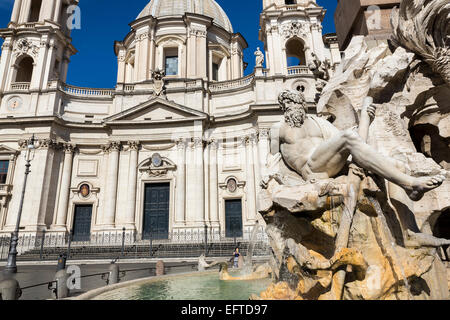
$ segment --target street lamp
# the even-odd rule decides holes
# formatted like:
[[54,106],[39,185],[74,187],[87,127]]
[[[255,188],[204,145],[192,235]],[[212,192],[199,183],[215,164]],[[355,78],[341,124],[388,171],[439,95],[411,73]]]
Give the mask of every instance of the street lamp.
[[36,141],[34,134],[28,142],[27,148],[24,156],[26,161],[25,168],[25,174],[20,203],[19,208],[16,225],[15,229],[12,235],[11,240],[10,250],[8,256],[7,264],[5,268],[5,273],[17,273],[16,259],[17,255],[17,246],[19,239],[19,234],[21,215],[22,215],[23,203],[26,189],[27,179],[30,172],[31,162],[34,158],[35,143]]

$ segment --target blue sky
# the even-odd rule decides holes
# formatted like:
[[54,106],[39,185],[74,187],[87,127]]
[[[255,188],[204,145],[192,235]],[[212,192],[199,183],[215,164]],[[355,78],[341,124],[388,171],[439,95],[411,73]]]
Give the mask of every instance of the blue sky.
[[[72,31],[73,44],[79,52],[72,57],[69,69],[67,83],[78,86],[112,88],[116,85],[117,64],[113,49],[114,40],[123,40],[130,29],[128,24],[134,20],[150,0],[80,0],[81,15],[81,30]],[[229,16],[235,32],[240,32],[248,42],[249,47],[245,52],[245,61],[249,63],[246,74],[252,73],[254,65],[254,52],[258,46],[262,49],[263,45],[258,39],[259,23],[259,16],[262,9],[262,0],[216,0]],[[327,9],[327,14],[323,24],[325,33],[335,32],[333,17],[337,2],[336,0],[316,0],[319,4]],[[14,0],[0,0],[0,28],[6,27],[10,19]]]

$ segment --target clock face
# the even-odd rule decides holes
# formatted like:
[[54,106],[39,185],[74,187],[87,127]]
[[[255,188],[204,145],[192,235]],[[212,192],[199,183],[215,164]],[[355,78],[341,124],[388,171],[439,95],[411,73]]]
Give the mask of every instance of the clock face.
[[7,105],[9,110],[11,111],[15,111],[21,108],[22,104],[22,99],[19,97],[13,97],[8,101]]

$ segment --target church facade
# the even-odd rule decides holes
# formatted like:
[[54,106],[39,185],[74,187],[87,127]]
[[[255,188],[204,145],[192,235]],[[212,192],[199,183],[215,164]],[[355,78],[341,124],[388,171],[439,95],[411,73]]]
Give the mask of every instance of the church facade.
[[[242,35],[234,30],[224,10],[213,0],[152,0],[130,25],[131,29],[125,39],[114,43],[118,63],[117,85],[112,89],[84,88],[68,85],[66,81],[71,56],[76,53],[66,22],[73,5],[78,5],[78,0],[16,0],[10,22],[0,33],[4,40],[0,62],[0,235],[8,236],[14,230],[20,209],[27,151],[32,159],[25,192],[21,220],[21,235],[37,236],[43,232],[57,236],[73,231],[74,241],[88,241],[102,235],[123,230],[134,239],[165,239],[174,234],[187,234],[208,228],[224,237],[240,237],[257,223],[257,196],[270,148],[270,128],[283,118],[276,98],[283,89],[302,90],[313,112],[317,81],[308,66],[315,58],[336,65],[341,61],[336,36],[322,34],[322,21],[326,11],[311,0],[263,0],[259,36],[264,45],[265,56],[259,48],[255,52],[256,66],[249,75],[244,75],[243,51],[249,46]],[[31,152],[26,149],[32,136],[37,140]]]

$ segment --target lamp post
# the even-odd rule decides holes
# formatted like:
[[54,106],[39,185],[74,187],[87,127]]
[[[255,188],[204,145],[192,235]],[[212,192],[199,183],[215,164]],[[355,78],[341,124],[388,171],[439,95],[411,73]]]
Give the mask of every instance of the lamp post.
[[11,244],[6,267],[5,268],[5,273],[17,273],[16,259],[17,255],[17,246],[19,239],[19,234],[21,215],[22,215],[23,203],[26,189],[27,179],[30,172],[31,162],[34,159],[35,139],[34,133],[28,143],[25,155],[26,164],[25,165],[25,174],[20,203],[18,213],[17,219],[16,226],[11,238]]

